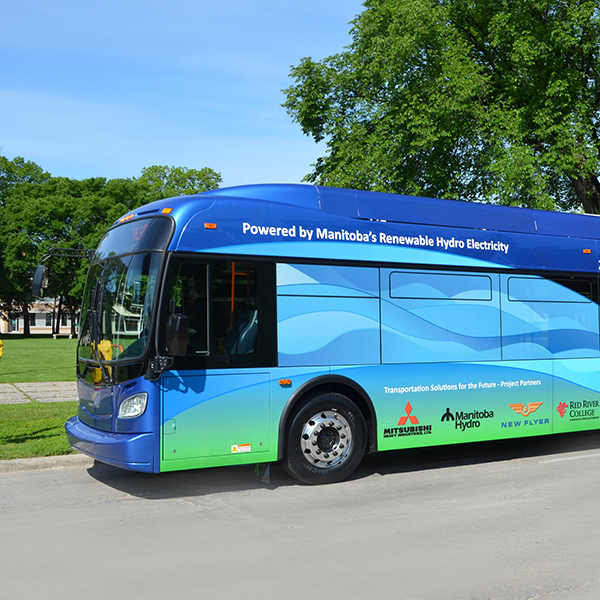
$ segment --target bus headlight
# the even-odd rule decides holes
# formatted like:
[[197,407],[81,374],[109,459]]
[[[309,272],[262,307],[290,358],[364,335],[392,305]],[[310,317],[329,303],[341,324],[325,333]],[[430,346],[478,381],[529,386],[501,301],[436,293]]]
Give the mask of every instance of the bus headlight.
[[121,403],[118,414],[118,418],[123,419],[129,419],[141,416],[146,410],[148,394],[146,393],[138,393],[126,399]]

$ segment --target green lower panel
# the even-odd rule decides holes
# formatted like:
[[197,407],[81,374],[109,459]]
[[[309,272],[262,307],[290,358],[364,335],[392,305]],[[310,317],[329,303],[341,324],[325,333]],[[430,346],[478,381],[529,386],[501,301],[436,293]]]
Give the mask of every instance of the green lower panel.
[[229,373],[225,374],[207,374],[175,376],[164,376],[163,384],[162,462],[215,458],[214,464],[238,464],[261,461],[260,455],[271,450],[269,373]]
[[257,453],[226,456],[219,456],[204,458],[175,459],[161,462],[161,472],[167,472],[192,469],[197,469],[217,467],[236,466],[250,464],[274,462],[277,460],[277,455],[275,450],[270,452],[263,452]]
[[[600,359],[570,359],[558,361],[550,360],[365,366],[331,368],[331,374],[344,377],[360,385],[371,399],[376,412],[378,450],[388,450],[543,435],[600,428]],[[163,426],[161,430],[161,471],[275,461],[277,457],[277,439],[281,414],[290,397],[301,385],[325,374],[322,369],[279,369],[267,373],[222,371],[218,373],[168,374],[163,379]],[[277,382],[280,377],[292,383],[282,386]]]

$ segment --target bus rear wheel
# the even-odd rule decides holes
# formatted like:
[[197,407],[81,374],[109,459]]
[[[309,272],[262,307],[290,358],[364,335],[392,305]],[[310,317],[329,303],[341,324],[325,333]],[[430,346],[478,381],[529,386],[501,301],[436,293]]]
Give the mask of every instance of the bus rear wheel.
[[366,445],[366,426],[362,413],[350,399],[338,393],[324,393],[314,397],[300,407],[293,415],[287,430],[286,445],[286,454],[283,465],[290,475],[307,484],[334,483],[347,478],[355,469],[362,459]]

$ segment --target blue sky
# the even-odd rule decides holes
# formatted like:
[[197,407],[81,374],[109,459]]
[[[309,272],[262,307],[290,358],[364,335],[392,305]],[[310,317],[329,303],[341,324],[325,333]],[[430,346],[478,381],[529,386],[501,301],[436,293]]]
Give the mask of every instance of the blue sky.
[[210,167],[222,174],[225,185],[300,181],[325,148],[303,135],[281,106],[285,99],[280,90],[291,85],[290,68],[307,55],[317,60],[343,50],[351,41],[349,22],[363,10],[362,0],[169,0],[102,0],[24,0],[3,3],[0,37],[0,154],[11,159],[18,155],[35,162],[55,176],[75,178],[98,177],[137,177],[143,167],[158,164],[195,168]]

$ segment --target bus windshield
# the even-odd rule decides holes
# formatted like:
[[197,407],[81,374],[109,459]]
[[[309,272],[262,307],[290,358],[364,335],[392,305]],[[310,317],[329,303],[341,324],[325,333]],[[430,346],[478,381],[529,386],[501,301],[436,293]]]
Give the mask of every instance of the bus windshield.
[[151,318],[154,307],[156,283],[162,254],[171,231],[170,219],[155,218],[128,222],[109,231],[102,240],[95,256],[95,263],[90,267],[82,304],[82,321],[78,349],[78,359],[99,363],[104,373],[96,374],[96,378],[107,375],[102,363],[113,361],[122,361],[139,358],[144,354],[148,343]]
[[109,361],[131,359],[141,357],[147,346],[150,321],[153,309],[157,276],[161,255],[157,253],[144,253],[108,259],[91,267],[82,308],[83,319],[78,349],[78,358],[96,361]]

